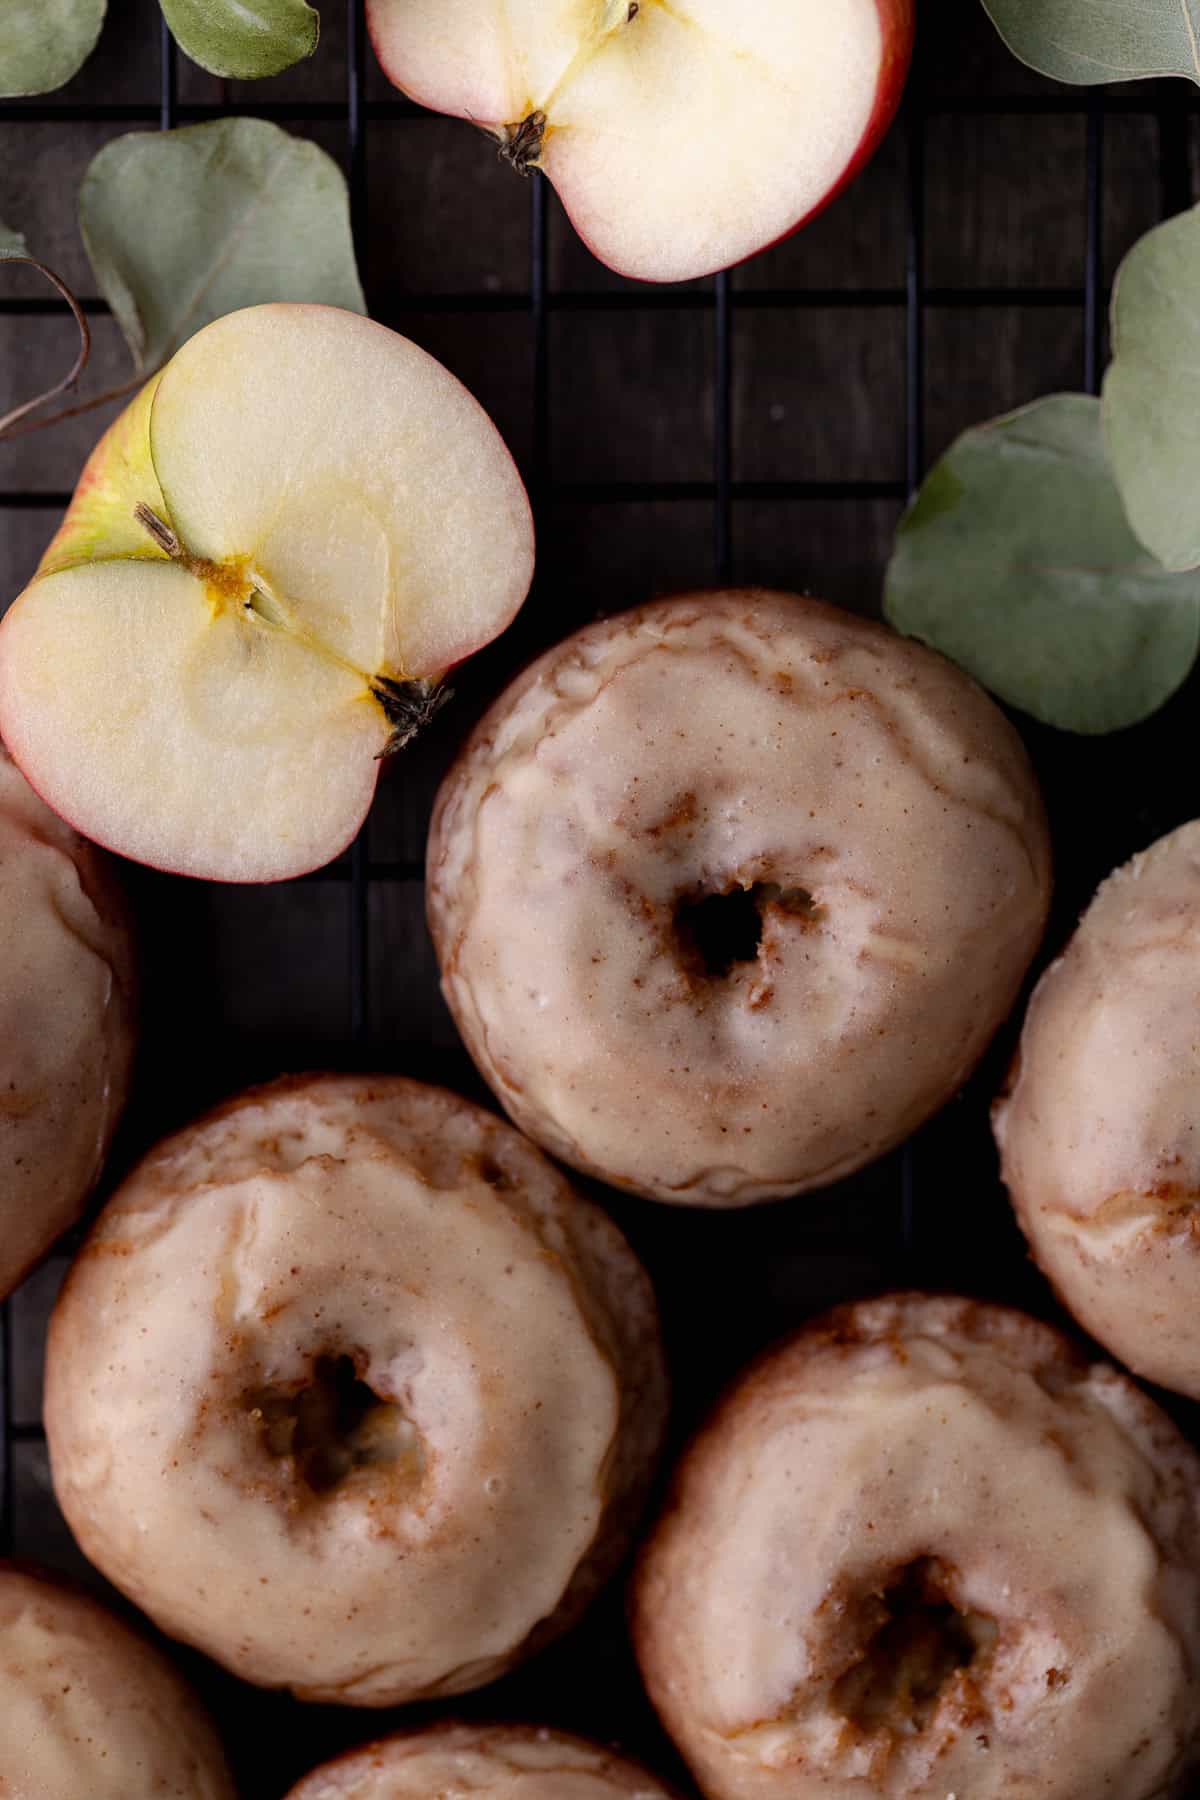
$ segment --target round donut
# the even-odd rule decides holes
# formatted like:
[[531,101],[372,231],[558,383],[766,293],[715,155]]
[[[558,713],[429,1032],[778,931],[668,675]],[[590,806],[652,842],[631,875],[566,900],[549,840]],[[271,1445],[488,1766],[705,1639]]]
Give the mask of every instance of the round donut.
[[443,1723],[422,1731],[395,1735],[350,1753],[315,1770],[290,1791],[285,1800],[430,1800],[430,1796],[494,1796],[496,1800],[673,1800],[668,1790],[635,1764],[599,1746],[563,1732],[527,1726]]
[[992,1111],[1003,1176],[1036,1259],[1069,1309],[1094,1337],[1140,1376],[1200,1399],[1200,1108],[1200,823],[1190,823],[1157,842],[1103,882],[1064,953],[1044,975],[1031,1000],[1007,1090]]
[[627,1548],[664,1425],[665,1383],[653,1294],[643,1271],[614,1226],[505,1123],[451,1094],[397,1077],[293,1078],[242,1096],[153,1151],[110,1201],[72,1268],[50,1325],[45,1411],[56,1493],[83,1551],[167,1632],[198,1646],[249,1682],[291,1688],[300,1698],[372,1706],[460,1692],[490,1680],[572,1621]]
[[66,1229],[76,1222],[100,1173],[130,1085],[135,1042],[133,949],[126,910],[109,862],[45,807],[0,745],[0,914],[5,922],[0,952],[0,1298],[9,1293]]
[[1055,1330],[1011,1310],[909,1293],[837,1309],[768,1355],[733,1388],[688,1453],[636,1576],[632,1615],[635,1646],[653,1701],[710,1800],[1010,1800],[1018,1795],[1047,1800],[1164,1800],[1182,1794],[1200,1738],[1200,1460],[1166,1417],[1115,1367],[1089,1361]]
[[752,589],[669,599],[587,627],[536,661],[487,713],[441,787],[428,844],[428,910],[446,997],[470,1053],[515,1122],[557,1157],[616,1186],[665,1201],[734,1207],[831,1183],[903,1140],[962,1084],[1012,1004],[1043,929],[1051,877],[1046,821],[1026,754],[1001,713],[968,678],[921,645],[819,602]]
[[55,1577],[6,1564],[0,1566],[0,1791],[6,1800],[219,1800],[235,1800],[235,1791],[218,1740],[196,1700],[162,1654],[103,1606]]

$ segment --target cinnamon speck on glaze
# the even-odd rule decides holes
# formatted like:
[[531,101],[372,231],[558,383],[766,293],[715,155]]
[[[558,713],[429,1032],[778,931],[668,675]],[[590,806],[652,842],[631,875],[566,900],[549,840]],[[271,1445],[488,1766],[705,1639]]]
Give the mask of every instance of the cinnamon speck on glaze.
[[129,1089],[135,1044],[134,960],[130,922],[109,860],[50,812],[0,745],[0,1019],[0,1297],[10,1292],[80,1214],[103,1165]]
[[962,1300],[902,1293],[841,1308],[769,1353],[732,1387],[685,1456],[636,1575],[631,1618],[635,1647],[653,1702],[710,1800],[934,1800],[953,1793],[969,1800],[1175,1800],[1200,1758],[1200,1459],[1164,1414],[1120,1371],[1089,1359],[1057,1331],[1016,1311]]
[[235,1800],[235,1790],[216,1735],[195,1698],[161,1652],[100,1603],[59,1579],[22,1566],[0,1563],[0,1794],[7,1800],[179,1800]]
[[290,1791],[285,1800],[430,1800],[430,1796],[503,1800],[672,1800],[671,1792],[639,1766],[601,1746],[560,1731],[521,1725],[462,1724],[451,1722],[393,1736],[351,1752],[315,1770]]
[[470,1052],[515,1122],[558,1157],[617,1186],[665,1200],[730,1207],[822,1185],[858,1167],[906,1136],[961,1085],[1011,1005],[1043,929],[1050,882],[1047,826],[1030,767],[1015,731],[970,679],[925,648],[823,603],[756,589],[667,599],[585,628],[543,656],[502,695],[472,736],[440,791],[429,842],[427,903],[445,994]]
[[1200,822],[1183,825],[1136,856],[1102,884],[1061,957],[1044,974],[1030,1003],[1010,1084],[992,1111],[1003,1176],[1036,1259],[1070,1310],[1105,1347],[1143,1377],[1200,1400]]
[[653,1297],[646,1276],[614,1226],[506,1123],[446,1092],[394,1077],[295,1077],[243,1095],[152,1151],[107,1205],[72,1269],[50,1326],[45,1409],[56,1495],[84,1552],[167,1632],[203,1649],[245,1679],[319,1700],[373,1706],[462,1691],[487,1681],[571,1622],[626,1550],[665,1423],[665,1380]]

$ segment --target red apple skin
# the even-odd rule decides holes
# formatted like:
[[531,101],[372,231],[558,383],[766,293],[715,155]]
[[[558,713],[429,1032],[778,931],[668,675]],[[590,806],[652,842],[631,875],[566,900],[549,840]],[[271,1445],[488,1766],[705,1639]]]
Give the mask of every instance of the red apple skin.
[[[379,779],[378,774],[368,805],[349,828],[346,838],[321,867],[327,867],[349,851],[362,831],[374,801]],[[17,765],[30,788],[47,808],[75,830],[81,829],[64,810],[57,807],[40,791],[26,766],[11,745],[6,745],[13,760]],[[255,880],[220,875],[205,877],[226,886],[270,886],[280,879],[301,879],[312,870],[306,868],[292,871],[281,877],[262,877]],[[495,641],[495,637],[464,652],[445,672],[444,680],[487,644]],[[120,848],[98,837],[87,839],[101,849],[118,857],[124,854]],[[154,865],[161,873],[186,879],[196,879],[189,872],[165,865]],[[520,606],[496,633],[497,638],[510,625]],[[378,763],[379,774],[383,774],[383,760]],[[3,634],[0,630],[0,653],[3,647]],[[62,526],[51,546],[62,532]]]
[[915,37],[915,0],[876,0],[883,36],[883,52],[874,105],[858,149],[838,180],[819,203],[770,244],[762,246],[764,250],[783,242],[827,208],[863,170],[881,143],[896,115],[904,90],[911,63]]
[[[262,887],[275,885],[277,881],[301,879],[313,871],[309,868],[290,869],[281,876],[265,876],[254,879],[222,875],[195,876],[192,872],[161,864],[152,866],[162,873],[184,879],[206,879],[228,886]],[[6,742],[6,747],[30,788],[46,807],[73,829],[86,836],[81,827],[61,806],[54,805],[38,787],[16,748]],[[373,805],[379,778],[378,773],[367,806],[349,827],[345,839],[325,862],[317,867],[327,867],[349,852],[363,828]],[[122,859],[125,853],[120,847],[98,836],[86,838],[98,848]],[[480,649],[487,648],[485,643],[464,652],[446,671],[446,677],[467,661]],[[497,632],[497,637],[513,622],[511,617]],[[3,632],[0,630],[0,653],[3,648]],[[378,763],[379,774],[383,769],[383,760]]]
[[[783,243],[823,212],[844,191],[870,161],[894,119],[902,97],[911,62],[915,36],[915,0],[876,0],[883,33],[883,52],[874,105],[858,148],[841,175],[820,201],[776,237],[728,266],[733,268]],[[581,241],[593,256],[604,261],[569,211],[565,208]],[[647,285],[669,285],[647,277]],[[372,12],[368,3],[368,24]]]
[[[5,746],[32,791],[47,808],[96,847],[118,858],[125,859],[124,850],[101,835],[93,835],[86,831],[69,810],[51,800],[39,787],[20,751],[20,745],[5,738]],[[228,886],[270,886],[281,880],[301,879],[312,870],[306,868],[289,869],[280,876],[264,876],[255,879],[232,877],[223,874],[201,875],[165,864],[146,864],[164,874],[188,880],[206,879]],[[370,811],[378,783],[378,775],[367,805],[349,829],[345,840],[320,867],[326,867],[335,862],[351,848],[363,826]],[[3,661],[3,632],[0,628],[0,665]],[[0,689],[4,686],[0,673]]]
[[[309,868],[289,870],[284,875],[253,878],[231,877],[223,874],[201,875],[165,864],[145,864],[160,873],[186,880],[207,880],[228,887],[264,887],[276,885],[279,881],[298,880],[313,871]],[[30,788],[48,809],[81,835],[85,835],[81,828],[61,805],[56,806],[40,791],[16,752],[10,748],[10,753]],[[369,804],[351,829],[345,841],[320,867],[328,867],[351,849],[364,825],[371,808]],[[126,854],[121,847],[98,835],[86,839],[99,849],[129,864]],[[373,804],[375,790],[370,798]]]
[[[729,266],[733,267],[784,242],[827,208],[857,176],[871,159],[894,119],[902,97],[911,61],[915,38],[915,0],[876,0],[883,38],[883,50],[874,104],[857,150],[838,179],[819,202],[776,237]],[[374,6],[367,0],[366,17],[368,33],[378,61],[389,81],[416,103],[436,112],[441,110],[416,91],[405,87],[394,76],[388,66],[374,28]],[[566,207],[576,234],[598,261],[604,261]],[[670,278],[646,278],[647,285],[668,285]],[[469,121],[473,123],[510,123],[506,121]]]
[[[89,544],[102,556],[106,550],[92,541],[110,523],[102,514],[95,520],[88,516],[97,500],[110,512],[130,510],[130,499],[148,495],[136,485],[139,468],[118,467],[131,447],[127,441],[127,428],[136,408],[151,396],[162,374],[153,375],[103,432],[88,456],[64,514],[39,563],[34,580],[54,566],[92,560],[85,552]],[[92,831],[62,803],[51,800],[40,788],[36,770],[23,754],[20,727],[10,716],[2,735],[5,747],[30,787],[44,805],[87,840],[119,857],[126,856],[123,847]],[[215,872],[197,874],[165,863],[148,865],[184,879],[206,879],[232,886],[263,886],[312,873],[311,865],[288,867],[279,874],[252,879]],[[486,638],[459,645],[439,681],[500,636],[513,623],[528,596],[527,590]],[[344,839],[318,867],[337,861],[354,844],[370,812],[383,764],[381,760],[365,806],[348,824]],[[533,506],[514,455],[506,442],[504,448],[524,496],[531,546],[535,540]],[[5,614],[0,612],[0,716],[6,716],[6,653]],[[336,310],[305,303],[276,303],[280,310]],[[156,477],[148,497],[159,506]],[[67,554],[78,543],[79,556]],[[152,471],[147,442],[147,468]]]

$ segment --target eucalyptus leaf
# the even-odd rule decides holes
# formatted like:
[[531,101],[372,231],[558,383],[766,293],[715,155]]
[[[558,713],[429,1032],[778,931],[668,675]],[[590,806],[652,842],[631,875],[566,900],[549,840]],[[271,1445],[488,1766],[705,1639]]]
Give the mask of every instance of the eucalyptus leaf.
[[354,256],[346,183],[336,164],[319,146],[293,137],[269,122],[248,118],[227,118],[169,132],[127,134],[102,148],[85,174],[79,201],[81,230],[98,282],[130,346],[140,376],[159,368],[189,336],[217,317],[244,306],[267,301],[319,301],[362,313],[366,310]]
[[21,258],[27,256],[27,245],[24,235],[0,221],[0,257]]
[[248,81],[277,74],[315,52],[319,33],[319,14],[303,0],[161,0],[164,17],[179,46],[194,62],[219,77]]
[[1185,681],[1200,644],[1200,576],[1169,574],[1149,555],[1130,530],[1104,452],[1098,400],[1064,393],[964,433],[934,468],[901,523],[886,580],[885,611],[893,626],[938,648],[1004,700],[1048,723],[1080,733],[1102,733],[1135,723],[1155,711]]
[[1089,85],[1168,75],[1183,76],[1200,83],[1200,0],[982,0],[1002,38],[1018,58],[1042,74],[1064,82]]
[[50,92],[64,85],[77,73],[96,45],[105,17],[106,0],[0,0],[0,97],[30,96]]
[[1109,455],[1133,530],[1154,555],[1171,570],[1190,569],[1200,565],[1200,308],[1200,211],[1197,207],[1153,229],[1134,246],[1119,269],[1112,304],[1113,361],[1104,381],[1104,420]]

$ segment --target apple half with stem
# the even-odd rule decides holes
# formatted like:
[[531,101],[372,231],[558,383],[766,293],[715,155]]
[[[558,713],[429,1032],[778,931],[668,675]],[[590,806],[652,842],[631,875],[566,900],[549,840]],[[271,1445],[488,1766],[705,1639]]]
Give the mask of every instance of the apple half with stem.
[[471,120],[497,136],[503,153],[522,173],[537,167],[552,181],[576,229],[596,256],[622,274],[659,283],[700,277],[734,264],[788,235],[829,201],[869,158],[895,113],[911,56],[915,0],[554,0],[366,0],[369,29],[382,67],[394,84],[429,109]]
[[189,340],[104,435],[86,466],[67,515],[32,582],[0,622],[0,733],[36,792],[82,834],[130,858],[182,874],[241,882],[283,879],[327,863],[351,842],[370,807],[382,756],[403,743],[438,704],[444,673],[503,630],[521,605],[533,572],[533,532],[526,492],[495,426],[458,381],[421,349],[382,326],[335,308],[285,302],[227,314]]

